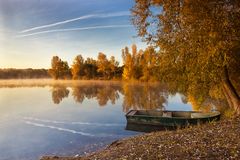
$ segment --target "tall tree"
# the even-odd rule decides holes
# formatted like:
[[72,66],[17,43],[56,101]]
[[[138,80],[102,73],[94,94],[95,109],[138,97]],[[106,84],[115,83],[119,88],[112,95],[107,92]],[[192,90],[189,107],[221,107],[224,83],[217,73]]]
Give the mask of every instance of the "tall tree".
[[88,79],[96,78],[97,76],[97,64],[96,60],[95,60],[91,58],[87,58],[84,63],[84,76]]
[[80,79],[81,75],[82,77],[84,73],[84,60],[82,56],[81,55],[77,55],[79,56],[76,56],[73,62],[72,69],[71,67],[71,71],[73,78],[74,79]]
[[132,57],[130,53],[129,54],[129,50],[128,47],[124,47],[126,48],[122,49],[122,55],[124,67],[122,76],[124,80],[128,80],[132,79],[133,72],[133,68]]
[[61,59],[57,56],[53,56],[52,60],[51,61],[51,68],[49,70],[49,74],[55,79],[59,79],[60,77],[60,67]]
[[111,56],[109,61],[109,65],[111,72],[111,78],[116,77],[118,67],[119,63],[120,62],[116,61],[114,56]]
[[132,47],[132,57],[133,71],[133,75],[132,75],[134,79],[140,79],[140,78],[142,75],[142,67],[140,63],[141,57],[141,53],[142,55],[141,49],[140,52],[138,52],[136,44],[133,44]]
[[98,58],[97,62],[98,70],[97,68],[98,73],[102,74],[105,79],[107,78],[108,80],[110,77],[110,75],[111,71],[109,66],[109,62],[105,54],[101,52],[98,54]]
[[220,88],[230,106],[240,115],[240,100],[239,91],[236,86],[239,85],[239,81],[232,82],[239,77],[240,49],[240,1],[236,0],[174,0],[170,1],[164,0],[135,0],[135,5],[132,10],[132,20],[138,31],[139,36],[143,37],[145,40],[160,48],[161,70],[161,79],[165,81],[173,81],[186,84],[185,91],[196,96],[208,95],[212,88]]
[[70,68],[67,61],[62,61],[60,66],[61,66],[60,72],[61,70],[60,74],[61,72],[61,78],[64,79],[71,79],[72,77]]
[[62,61],[58,56],[53,56],[51,63],[51,68],[49,69],[49,73],[53,78],[57,80],[58,79],[69,79],[71,76],[70,70],[67,62],[66,61]]
[[158,66],[159,68],[158,58],[157,54],[152,46],[149,47],[145,49],[147,50],[143,51],[143,54],[141,54],[141,63],[140,61],[142,68],[141,66],[142,70],[142,75],[141,80],[146,81],[153,81],[157,80]]
[[124,66],[123,75],[122,74],[123,79],[128,80],[139,79],[141,75],[141,68],[139,68],[140,66],[140,57],[137,51],[137,47],[134,43],[132,46],[132,53],[130,53],[128,47],[125,47],[125,49],[122,49],[122,54],[123,62]]

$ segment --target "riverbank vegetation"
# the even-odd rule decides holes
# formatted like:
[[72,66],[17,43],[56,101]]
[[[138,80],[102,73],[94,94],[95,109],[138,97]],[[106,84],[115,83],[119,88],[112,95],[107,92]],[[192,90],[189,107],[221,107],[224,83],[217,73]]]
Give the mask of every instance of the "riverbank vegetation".
[[239,87],[240,77],[240,27],[240,5],[239,1],[212,0],[210,1],[194,0],[182,1],[142,0],[135,0],[135,5],[132,9],[132,20],[137,29],[139,36],[152,45],[159,49],[159,71],[158,73],[160,81],[170,83],[186,94],[193,96],[201,103],[206,102],[209,95],[216,98],[225,99],[230,107],[238,114],[240,114],[240,91]]

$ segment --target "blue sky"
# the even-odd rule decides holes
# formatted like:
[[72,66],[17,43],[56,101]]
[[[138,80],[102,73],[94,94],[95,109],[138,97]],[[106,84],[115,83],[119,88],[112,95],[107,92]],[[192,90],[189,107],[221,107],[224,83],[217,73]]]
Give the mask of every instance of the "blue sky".
[[137,44],[138,48],[144,48],[145,44],[141,42],[140,38],[136,38],[137,34],[135,28],[131,25],[130,18],[130,8],[134,5],[134,0],[0,0],[0,68],[49,68],[52,56],[57,55],[64,60],[67,60],[71,66],[72,61],[76,55],[81,54],[85,57],[91,57],[96,59],[99,52],[103,52],[109,57],[113,54],[118,61],[122,62],[121,55],[121,49],[134,43]]

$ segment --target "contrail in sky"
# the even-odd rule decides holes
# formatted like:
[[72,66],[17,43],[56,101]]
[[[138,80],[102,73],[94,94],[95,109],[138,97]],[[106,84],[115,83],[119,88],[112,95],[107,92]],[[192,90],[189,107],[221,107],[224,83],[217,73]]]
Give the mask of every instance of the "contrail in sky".
[[31,33],[27,34],[24,34],[16,36],[18,38],[26,37],[31,36],[42,34],[48,33],[59,32],[77,31],[88,30],[98,29],[113,28],[123,28],[132,27],[132,25],[106,25],[104,26],[96,26],[88,27],[76,28],[60,29],[53,30],[49,30],[38,32]]
[[104,18],[113,17],[128,16],[130,15],[129,11],[123,11],[121,12],[110,13],[98,14],[93,14],[82,16],[75,18],[62,21],[61,21],[54,23],[44,25],[35,27],[20,31],[19,33],[26,33],[32,31],[41,29],[46,28],[52,27],[68,23],[80,20],[88,19],[93,18]]

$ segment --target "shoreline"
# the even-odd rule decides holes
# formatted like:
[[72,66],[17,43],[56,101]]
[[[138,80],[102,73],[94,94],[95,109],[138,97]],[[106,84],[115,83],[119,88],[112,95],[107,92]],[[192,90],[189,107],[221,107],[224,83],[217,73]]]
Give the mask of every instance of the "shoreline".
[[148,82],[144,82],[137,80],[131,80],[127,81],[120,79],[100,80],[102,79],[85,79],[87,80],[81,79],[77,80],[67,79],[65,80],[61,79],[57,80],[51,79],[45,79],[38,78],[40,79],[0,79],[0,86],[6,84],[11,85],[15,84],[16,85],[32,85],[36,84],[43,85],[50,85],[61,84],[65,85],[72,84],[70,85],[81,83],[98,83],[96,84],[103,83],[108,83],[110,82],[112,84],[119,83],[136,84],[142,85],[145,84],[162,84],[162,83],[158,81]]
[[195,126],[190,126],[189,128],[181,129],[174,131],[163,131],[148,133],[127,138],[122,139],[115,141],[106,147],[94,152],[81,157],[73,157],[43,156],[40,160],[89,160],[93,159],[102,160],[113,160],[117,159],[121,160],[142,159],[142,160],[147,159],[151,160],[158,159],[240,159],[240,135],[239,137],[240,129],[240,117],[234,117],[236,118],[226,119],[221,120],[218,122],[212,122],[208,124],[204,124]]

